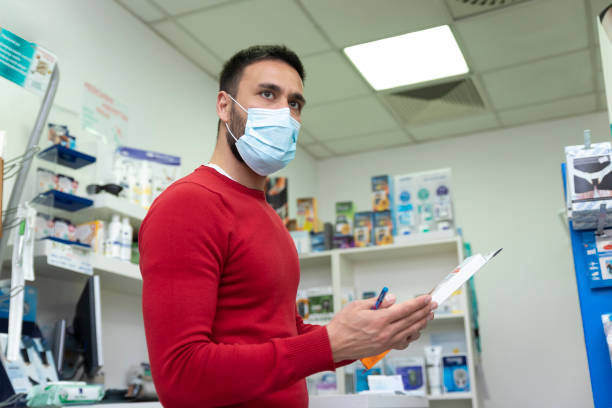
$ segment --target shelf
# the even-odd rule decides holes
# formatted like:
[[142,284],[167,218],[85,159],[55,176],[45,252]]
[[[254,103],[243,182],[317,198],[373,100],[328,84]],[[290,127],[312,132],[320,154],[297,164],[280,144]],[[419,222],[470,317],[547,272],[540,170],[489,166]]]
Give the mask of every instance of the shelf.
[[40,194],[33,199],[32,202],[43,206],[50,207],[70,212],[74,212],[93,205],[93,201],[89,199],[81,197],[55,190],[51,190]]
[[421,239],[402,244],[394,244],[390,245],[338,250],[342,256],[354,262],[382,260],[401,257],[419,256],[452,251],[456,251],[459,237],[450,237],[452,238],[432,239]]
[[430,395],[427,396],[428,400],[432,401],[453,400],[468,400],[473,398],[473,396],[471,392],[454,392],[452,393],[447,393],[439,395],[434,396]]
[[85,222],[97,219],[109,222],[113,214],[118,214],[122,217],[128,217],[133,228],[137,231],[146,215],[147,211],[142,207],[123,199],[108,193],[101,193],[91,197],[93,198],[93,206],[84,209],[78,213],[78,222]]
[[[88,249],[49,240],[43,240],[35,242],[34,249],[34,257],[35,277],[40,277],[79,282],[94,274],[99,275],[101,279],[102,289],[108,289],[135,294],[141,293],[142,281],[139,266],[126,261],[111,258],[98,254],[93,253]],[[5,260],[4,266],[10,265],[10,260]],[[12,253],[12,248],[8,248],[9,253]]]
[[312,267],[326,266],[331,267],[331,259],[333,251],[328,249],[327,251],[317,252],[313,252],[299,255],[300,266],[301,268]]
[[82,153],[73,149],[68,148],[58,144],[50,147],[44,150],[38,154],[38,157],[43,160],[59,164],[60,165],[74,169],[78,169],[93,163],[97,160],[95,157]]
[[87,244],[84,244],[80,242],[71,241],[62,239],[55,237],[50,236],[46,237],[40,239],[42,240],[48,240],[57,242],[68,245],[73,245],[83,249],[91,249],[91,245]]
[[348,394],[344,395],[333,395],[309,396],[309,408],[334,408],[355,407],[398,408],[402,407],[423,408],[428,406],[427,399],[423,397],[416,396],[402,395],[376,394]]
[[466,317],[466,313],[448,314],[444,314],[438,315],[434,313],[434,321],[445,321],[462,320]]

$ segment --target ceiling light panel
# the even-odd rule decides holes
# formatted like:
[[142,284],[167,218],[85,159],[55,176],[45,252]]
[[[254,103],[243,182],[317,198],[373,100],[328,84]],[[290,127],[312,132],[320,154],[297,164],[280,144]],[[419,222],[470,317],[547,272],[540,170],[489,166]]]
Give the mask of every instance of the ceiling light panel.
[[381,90],[416,84],[443,78],[456,76],[468,73],[469,69],[464,57],[449,26],[445,25],[420,31],[357,45],[345,48],[344,52],[375,90]]

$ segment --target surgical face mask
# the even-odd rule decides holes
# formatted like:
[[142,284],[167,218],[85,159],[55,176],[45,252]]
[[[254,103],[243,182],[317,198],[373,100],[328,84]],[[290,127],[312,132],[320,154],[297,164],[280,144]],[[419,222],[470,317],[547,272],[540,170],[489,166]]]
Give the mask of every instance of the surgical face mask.
[[289,108],[275,109],[252,108],[244,109],[232,96],[228,94],[233,101],[248,114],[245,126],[244,134],[237,139],[225,122],[228,131],[235,141],[236,148],[247,165],[256,173],[262,176],[267,176],[287,166],[295,156],[296,146],[300,125],[298,121],[291,117]]

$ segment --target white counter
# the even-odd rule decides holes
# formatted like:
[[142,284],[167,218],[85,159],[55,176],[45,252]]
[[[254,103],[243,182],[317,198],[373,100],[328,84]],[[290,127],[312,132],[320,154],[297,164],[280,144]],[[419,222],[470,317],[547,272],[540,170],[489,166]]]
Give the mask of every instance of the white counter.
[[[423,397],[392,395],[353,395],[310,396],[309,408],[407,408],[427,408],[429,405],[427,398]],[[85,405],[74,408],[126,408],[130,407],[135,408],[163,408],[159,402],[133,402],[131,403],[101,404],[95,405]]]

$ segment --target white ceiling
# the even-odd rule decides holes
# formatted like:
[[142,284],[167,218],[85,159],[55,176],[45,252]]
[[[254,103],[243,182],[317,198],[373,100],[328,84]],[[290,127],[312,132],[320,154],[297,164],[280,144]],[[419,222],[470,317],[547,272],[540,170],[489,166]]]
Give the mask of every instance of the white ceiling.
[[[308,103],[303,115],[303,128],[299,140],[300,146],[319,159],[335,156],[422,142],[549,119],[605,110],[606,106],[595,22],[596,16],[611,0],[527,0],[491,10],[463,4],[460,0],[276,0],[115,0],[212,77],[217,78],[224,61],[240,49],[256,44],[283,43],[298,53],[306,69],[305,93]],[[438,121],[427,125],[403,126],[383,100],[362,77],[342,52],[343,47],[424,29],[449,23],[470,66],[469,78],[473,80],[485,102],[486,109],[477,115]]]

